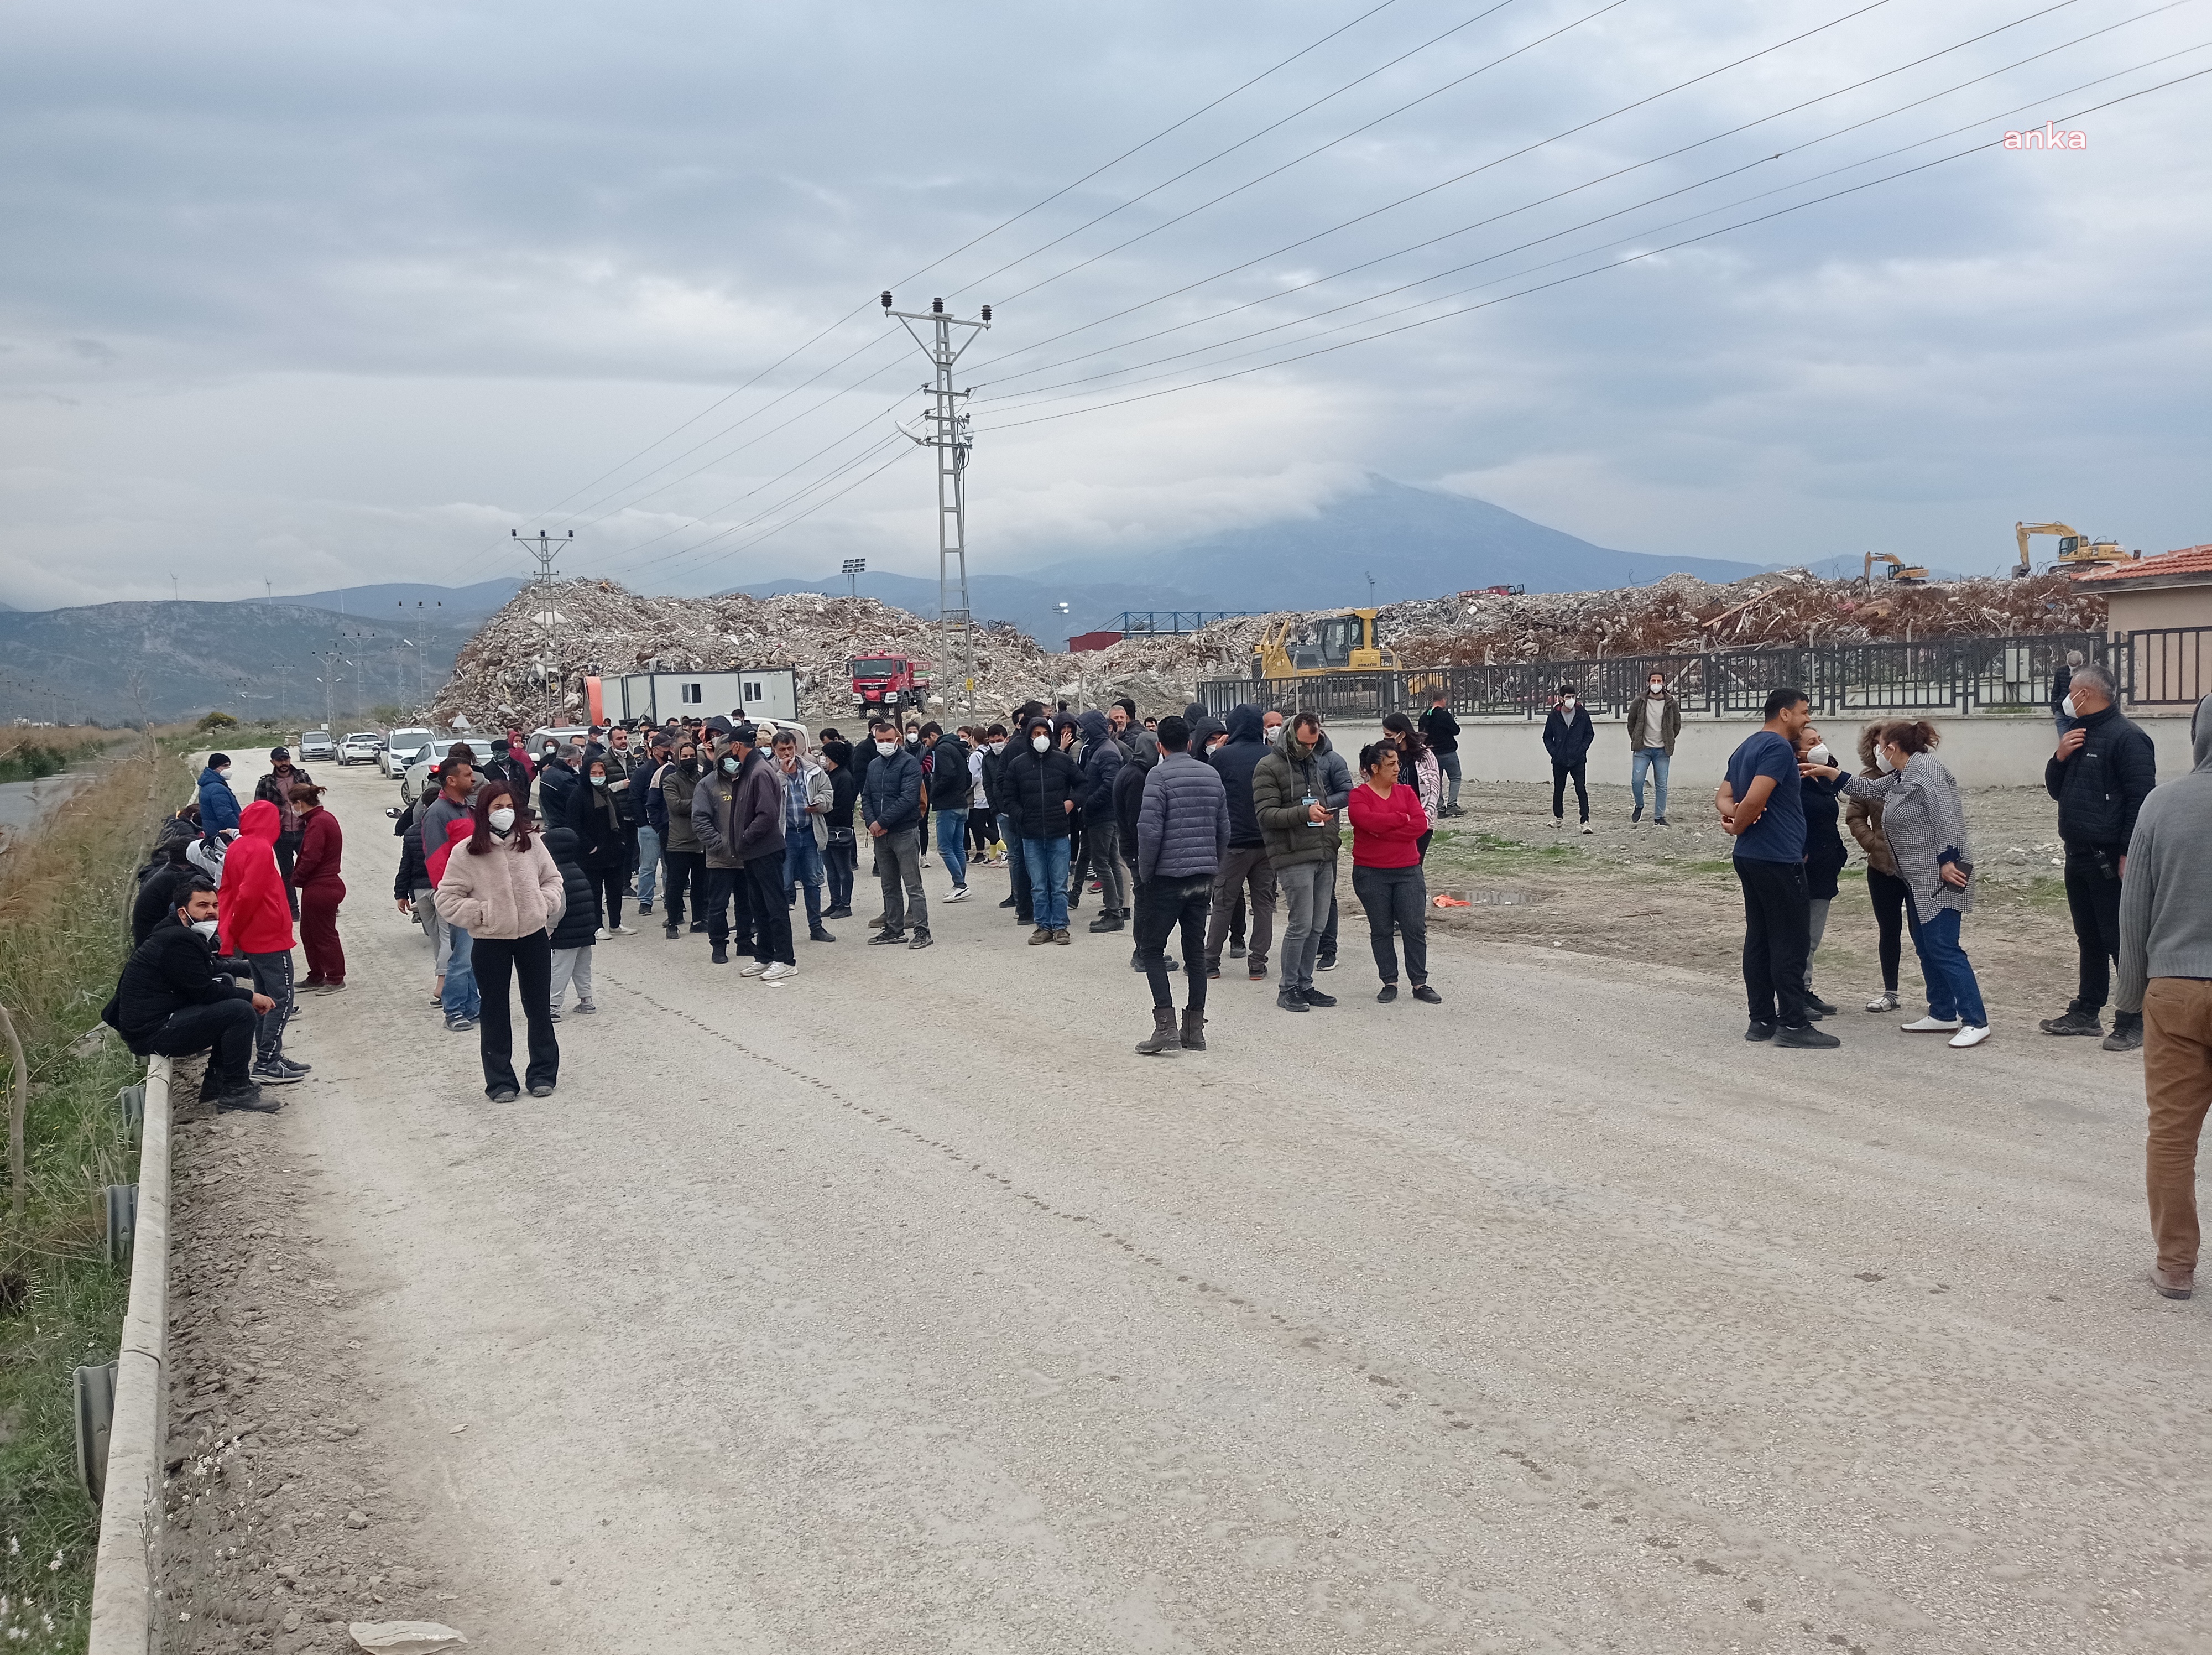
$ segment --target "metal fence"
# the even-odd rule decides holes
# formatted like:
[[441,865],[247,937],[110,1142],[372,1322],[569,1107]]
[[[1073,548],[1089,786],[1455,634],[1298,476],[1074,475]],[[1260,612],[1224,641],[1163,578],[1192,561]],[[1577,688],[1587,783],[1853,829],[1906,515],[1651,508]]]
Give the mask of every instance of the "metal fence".
[[1196,698],[1218,715],[1241,703],[1314,709],[1330,719],[1373,719],[1392,711],[1419,711],[1442,689],[1454,714],[1468,716],[1544,716],[1559,685],[1572,683],[1593,715],[1619,716],[1642,694],[1651,674],[1663,676],[1687,714],[1711,716],[1758,715],[1772,688],[1802,687],[1820,715],[1897,710],[1954,714],[2047,708],[2056,674],[2075,649],[2089,660],[2113,663],[2123,685],[2141,681],[2166,701],[2203,681],[2208,628],[2130,636],[2160,640],[2149,677],[2128,672],[2128,642],[2087,632],[1692,653],[1328,674],[1300,678],[1212,680],[1199,684]]
[[1103,629],[1130,636],[1181,634],[1194,631],[1222,619],[1246,618],[1251,611],[1123,611]]
[[2212,627],[2141,630],[2127,634],[2121,680],[2127,704],[2138,708],[2192,706],[2212,689]]

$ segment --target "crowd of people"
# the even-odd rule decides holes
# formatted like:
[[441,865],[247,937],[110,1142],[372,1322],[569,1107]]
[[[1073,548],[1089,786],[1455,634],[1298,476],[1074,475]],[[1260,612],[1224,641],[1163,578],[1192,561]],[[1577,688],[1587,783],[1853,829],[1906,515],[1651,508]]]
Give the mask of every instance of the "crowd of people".
[[[867,943],[917,950],[933,944],[923,873],[933,849],[955,904],[969,900],[971,867],[1005,867],[1009,916],[1033,947],[1071,945],[1070,916],[1096,893],[1091,934],[1132,933],[1131,970],[1146,977],[1154,1023],[1135,1050],[1149,1056],[1206,1050],[1207,985],[1232,961],[1295,1014],[1336,1006],[1318,979],[1334,969],[1346,828],[1352,888],[1366,918],[1381,1001],[1442,1001],[1427,972],[1425,860],[1438,818],[1460,815],[1459,728],[1441,695],[1418,721],[1395,712],[1349,764],[1315,711],[1243,707],[1140,720],[1133,701],[1078,713],[1033,701],[988,725],[874,718],[860,739],[718,717],[550,739],[533,754],[516,730],[488,763],[457,742],[393,829],[402,841],[393,899],[430,939],[433,1000],[453,1031],[477,1031],[488,1097],[549,1096],[558,1081],[560,1019],[594,1013],[592,950],[655,916],[666,940],[703,935],[709,962],[775,984],[798,975],[798,915],[811,945],[837,942],[827,922],[850,918],[862,842],[882,896]],[[1856,769],[1838,760],[1796,688],[1770,694],[1760,728],[1735,750],[1714,800],[1744,900],[1747,1040],[1807,1050],[1839,1046],[1813,971],[1846,862],[1845,829],[1863,851],[1882,981],[1865,1010],[1899,1011],[1903,938],[1911,936],[1927,989],[1926,1013],[1899,1025],[1968,1050],[1990,1038],[1990,1018],[1962,935],[1978,888],[1959,788],[1925,720],[1875,721],[1857,732]],[[2058,735],[2044,780],[2057,808],[2077,958],[2076,993],[2042,1031],[2143,1053],[2152,1118],[2147,1171],[2162,1294],[2188,1296],[2197,1257],[2194,1156],[2212,1088],[2212,697],[2197,709],[2191,775],[2159,788],[2152,739],[2121,712],[2110,672],[2075,660],[2053,691]],[[241,810],[227,754],[210,755],[194,804],[167,824],[140,880],[131,956],[107,1015],[137,1051],[211,1054],[204,1093],[220,1108],[270,1108],[260,1092],[308,1074],[283,1050],[299,994],[343,990],[341,834],[314,782],[279,747]],[[1661,825],[1681,711],[1657,675],[1627,721],[1636,823],[1649,776]],[[1587,824],[1588,711],[1565,685],[1545,727],[1558,824],[1572,782]],[[526,1072],[513,1068],[513,995],[528,1029]],[[308,971],[294,983],[295,932]]]

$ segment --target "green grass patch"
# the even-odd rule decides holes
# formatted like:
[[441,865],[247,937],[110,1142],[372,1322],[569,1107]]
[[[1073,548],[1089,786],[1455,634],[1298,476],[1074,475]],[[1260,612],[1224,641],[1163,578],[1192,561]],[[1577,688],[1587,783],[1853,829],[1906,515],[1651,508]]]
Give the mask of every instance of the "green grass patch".
[[55,775],[100,753],[118,737],[56,745],[35,740],[22,740],[0,753],[0,782],[35,780]]

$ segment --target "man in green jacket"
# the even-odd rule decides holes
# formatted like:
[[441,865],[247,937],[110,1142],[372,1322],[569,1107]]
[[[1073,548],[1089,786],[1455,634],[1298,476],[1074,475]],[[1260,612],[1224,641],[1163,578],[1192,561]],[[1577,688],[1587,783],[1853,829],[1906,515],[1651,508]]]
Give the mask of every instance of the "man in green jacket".
[[1669,764],[1681,727],[1680,705],[1668,689],[1664,677],[1656,668],[1648,677],[1646,696],[1633,702],[1627,711],[1626,726],[1632,752],[1632,824],[1640,821],[1644,813],[1645,773],[1651,771],[1655,785],[1655,819],[1657,825],[1666,825]]
[[1303,711],[1293,718],[1280,743],[1259,761],[1253,772],[1252,794],[1255,811],[1288,914],[1281,950],[1278,1007],[1293,1012],[1334,1006],[1335,999],[1313,988],[1313,977],[1322,932],[1333,900],[1336,863],[1341,839],[1339,812],[1327,808],[1328,777],[1317,745],[1322,736],[1318,717]]

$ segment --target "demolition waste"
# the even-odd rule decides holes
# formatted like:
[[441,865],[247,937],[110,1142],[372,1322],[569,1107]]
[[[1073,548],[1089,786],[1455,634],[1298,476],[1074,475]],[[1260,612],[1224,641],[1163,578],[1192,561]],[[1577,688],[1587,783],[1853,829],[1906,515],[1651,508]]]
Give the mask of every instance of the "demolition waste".
[[[1887,640],[2027,635],[2102,629],[2106,604],[2063,575],[1954,581],[1906,587],[1821,579],[1796,569],[1718,586],[1677,573],[1648,586],[1607,591],[1506,596],[1478,592],[1382,606],[1378,618],[1383,640],[1407,666],[1462,666]],[[643,597],[607,581],[567,581],[551,588],[561,658],[573,665],[561,685],[557,713],[546,684],[545,592],[526,588],[466,643],[432,711],[442,723],[464,716],[477,727],[576,720],[583,708],[583,677],[790,665],[797,672],[801,716],[814,723],[852,719],[848,661],[856,656],[897,654],[933,662],[940,640],[933,622],[872,599],[800,593],[777,596]],[[1031,697],[1089,706],[1126,693],[1148,714],[1180,709],[1201,679],[1248,677],[1255,643],[1275,615],[1232,618],[1188,634],[1130,636],[1101,652],[1049,653],[1011,624],[994,622],[975,633],[975,712],[1001,713]],[[948,667],[934,668],[933,710],[961,704]]]

